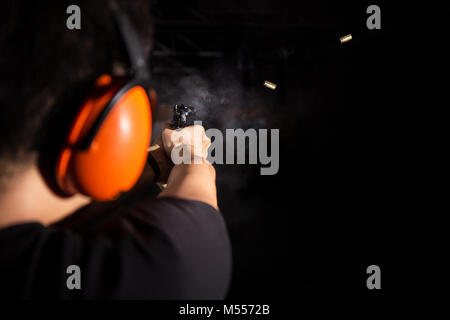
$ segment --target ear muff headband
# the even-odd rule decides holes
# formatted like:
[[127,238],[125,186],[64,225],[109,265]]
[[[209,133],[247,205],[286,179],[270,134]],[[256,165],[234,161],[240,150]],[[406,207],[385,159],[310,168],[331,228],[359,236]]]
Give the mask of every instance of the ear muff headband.
[[123,40],[131,70],[130,70],[134,78],[148,81],[151,77],[150,69],[146,59],[145,52],[139,40],[138,34],[127,15],[120,11],[116,2],[111,0],[111,8],[114,19],[120,35]]

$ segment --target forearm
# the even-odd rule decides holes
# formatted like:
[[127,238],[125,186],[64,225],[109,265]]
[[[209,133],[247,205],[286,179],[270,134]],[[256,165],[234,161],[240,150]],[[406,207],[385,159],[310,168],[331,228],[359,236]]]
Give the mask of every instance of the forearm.
[[158,196],[160,197],[173,197],[204,202],[218,209],[216,189],[215,178],[215,170],[212,165],[205,161],[203,164],[182,164],[174,166],[168,178],[167,188]]

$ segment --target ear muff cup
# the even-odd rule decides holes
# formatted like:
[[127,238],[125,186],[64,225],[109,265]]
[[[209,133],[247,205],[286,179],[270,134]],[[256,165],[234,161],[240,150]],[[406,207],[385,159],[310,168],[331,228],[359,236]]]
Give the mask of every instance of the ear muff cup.
[[147,150],[150,144],[152,124],[151,106],[147,91],[141,84],[134,82],[126,82],[122,79],[114,79],[108,75],[104,75],[97,80],[93,91],[80,110],[72,126],[67,139],[66,145],[61,152],[56,165],[56,178],[58,186],[65,193],[70,195],[78,192],[89,196],[96,200],[110,200],[115,198],[122,192],[127,191],[133,187],[141,175],[147,159]]

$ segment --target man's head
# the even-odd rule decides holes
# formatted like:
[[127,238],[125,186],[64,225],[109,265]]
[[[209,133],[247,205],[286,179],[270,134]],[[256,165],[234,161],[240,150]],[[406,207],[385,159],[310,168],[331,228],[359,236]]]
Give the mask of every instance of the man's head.
[[[118,66],[125,64],[126,58],[121,40],[118,34],[110,8],[110,4],[108,0],[90,1],[45,1],[35,2],[15,0],[3,1],[0,16],[0,83],[0,149],[1,178],[34,161],[37,154],[52,152],[64,139],[75,114],[96,78],[103,73],[113,73]],[[127,14],[139,32],[145,49],[150,50],[151,37],[150,10],[148,0],[117,1],[121,10]],[[70,16],[66,12],[67,7],[73,4],[79,5],[81,12],[81,30],[69,30],[66,26],[66,19]]]

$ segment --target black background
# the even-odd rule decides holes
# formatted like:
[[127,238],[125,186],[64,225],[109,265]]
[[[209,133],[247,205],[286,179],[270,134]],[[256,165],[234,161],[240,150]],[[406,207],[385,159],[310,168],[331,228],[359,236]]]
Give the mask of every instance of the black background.
[[[211,83],[213,94],[229,84],[245,93],[225,107],[219,103],[208,116],[212,127],[225,118],[244,122],[247,129],[263,122],[266,128],[280,128],[280,170],[276,176],[259,176],[259,166],[217,165],[220,206],[227,222],[234,252],[234,266],[229,298],[287,298],[319,296],[331,297],[389,295],[444,294],[449,287],[448,163],[449,113],[447,100],[449,61],[448,34],[445,29],[449,19],[449,5],[429,2],[393,4],[363,1],[356,3],[337,1],[179,1],[154,1],[152,8],[155,27],[155,46],[152,59],[152,67],[162,103],[175,104],[173,88],[178,80],[196,73]],[[366,286],[366,268],[371,264],[380,265],[382,290],[369,291]],[[366,7],[376,3],[381,9],[381,30],[368,30]],[[277,89],[273,92],[262,85],[265,79],[277,83]],[[339,38],[351,32],[354,39],[341,45]]]

